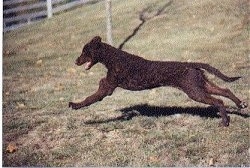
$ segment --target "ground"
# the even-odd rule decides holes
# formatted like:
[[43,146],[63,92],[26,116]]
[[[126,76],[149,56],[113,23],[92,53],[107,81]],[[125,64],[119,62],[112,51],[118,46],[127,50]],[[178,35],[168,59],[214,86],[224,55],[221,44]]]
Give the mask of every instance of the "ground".
[[[52,18],[24,28],[4,34],[3,51],[3,166],[212,166],[249,166],[250,162],[249,129],[249,108],[239,111],[231,101],[223,99],[227,107],[231,120],[230,127],[219,127],[221,119],[214,108],[192,101],[182,92],[173,88],[160,88],[137,92],[123,90],[118,88],[113,95],[89,107],[75,111],[68,108],[68,101],[79,101],[93,93],[98,87],[99,80],[106,74],[105,66],[98,64],[89,71],[85,71],[82,67],[74,66],[75,59],[80,55],[82,46],[94,36],[99,35],[106,41],[105,10],[105,5],[103,1],[95,4],[82,6],[73,10],[56,15]],[[209,78],[220,86],[230,88],[241,100],[249,101],[249,36],[249,4],[247,0],[236,1],[232,0],[202,0],[188,1],[182,0],[170,1],[160,0],[130,1],[112,0],[114,46],[118,47],[128,36],[133,35],[123,46],[123,50],[153,60],[194,61],[208,63],[217,68],[229,76],[242,76],[242,79],[232,83],[226,83],[207,73]],[[142,21],[138,18],[143,10],[147,21],[135,31]],[[158,10],[162,11],[157,15]]]

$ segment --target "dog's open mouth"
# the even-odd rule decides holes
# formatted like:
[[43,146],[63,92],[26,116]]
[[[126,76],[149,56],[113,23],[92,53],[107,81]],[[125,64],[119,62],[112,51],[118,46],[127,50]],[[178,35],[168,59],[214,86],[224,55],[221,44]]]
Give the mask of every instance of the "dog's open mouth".
[[89,61],[87,62],[86,62],[84,66],[85,70],[89,70],[91,68],[92,64],[92,63],[93,62]]

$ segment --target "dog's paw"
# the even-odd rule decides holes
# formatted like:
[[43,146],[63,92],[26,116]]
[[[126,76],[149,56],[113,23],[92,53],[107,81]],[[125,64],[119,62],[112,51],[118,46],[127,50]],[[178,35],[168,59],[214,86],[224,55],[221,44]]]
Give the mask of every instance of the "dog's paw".
[[222,120],[220,124],[219,125],[219,126],[224,127],[228,127],[230,122],[230,116],[225,117],[227,118],[222,118]]
[[68,107],[71,108],[73,103],[71,102],[69,102]]
[[81,108],[81,105],[77,104],[78,103],[69,102],[69,108],[71,108],[75,110],[76,110]]
[[239,106],[239,108],[243,109],[248,107],[248,106],[247,102],[242,101]]

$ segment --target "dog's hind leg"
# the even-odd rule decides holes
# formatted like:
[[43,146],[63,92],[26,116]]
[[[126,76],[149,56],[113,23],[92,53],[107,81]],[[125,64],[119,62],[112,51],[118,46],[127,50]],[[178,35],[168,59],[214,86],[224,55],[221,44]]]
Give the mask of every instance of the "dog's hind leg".
[[222,117],[222,123],[224,127],[229,126],[230,118],[227,114],[226,109],[222,100],[215,98],[208,94],[204,92],[204,90],[198,87],[193,88],[193,87],[187,90],[183,90],[190,98],[198,102],[205,103],[203,104],[208,104],[216,107],[217,108],[218,108],[220,116]]
[[227,114],[226,109],[222,100],[213,97],[208,93],[207,93],[205,88],[206,80],[206,79],[202,71],[193,69],[189,69],[188,72],[185,77],[183,77],[181,82],[180,83],[180,87],[189,97],[190,98],[198,102],[205,103],[203,104],[208,104],[214,106],[219,109],[219,114],[220,114],[222,118],[222,122],[223,126],[229,126],[230,118]]
[[209,81],[206,81],[204,86],[205,90],[207,93],[221,96],[231,99],[237,106],[239,108],[245,108],[247,107],[247,103],[246,103],[242,101],[233,94],[229,89],[225,88],[221,88],[216,85],[213,83]]
[[229,127],[230,118],[227,114],[226,109],[222,100],[215,98],[210,95],[206,95],[206,97],[200,102],[207,104],[212,105],[218,108],[220,116],[222,117],[222,122],[223,126],[227,127],[228,125]]

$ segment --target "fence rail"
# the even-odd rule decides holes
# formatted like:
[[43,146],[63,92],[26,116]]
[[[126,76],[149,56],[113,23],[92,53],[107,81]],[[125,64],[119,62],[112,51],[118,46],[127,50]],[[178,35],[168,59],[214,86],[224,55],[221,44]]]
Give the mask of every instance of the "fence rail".
[[53,16],[53,14],[55,14],[74,7],[93,1],[98,1],[96,0],[72,0],[71,2],[68,0],[4,0],[3,3],[4,10],[3,13],[4,17],[3,18],[3,22],[4,32],[16,29],[28,24],[33,23],[45,18],[49,18]]

